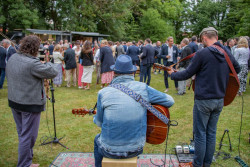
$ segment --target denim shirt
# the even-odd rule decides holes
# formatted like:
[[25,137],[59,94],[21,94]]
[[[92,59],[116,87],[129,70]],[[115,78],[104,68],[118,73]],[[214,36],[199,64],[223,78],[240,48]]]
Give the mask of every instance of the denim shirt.
[[[110,87],[106,87],[98,92],[97,110],[97,114],[94,118],[94,123],[98,126],[102,128],[101,134],[98,140],[100,147],[109,152],[114,152],[118,153],[127,152],[135,152],[142,149],[144,147],[146,139],[147,121],[147,109],[141,106],[142,105],[121,91],[117,89]],[[141,95],[144,99],[151,103],[158,104],[163,106],[170,107],[175,103],[172,97],[164,93],[158,91],[149,86],[142,82],[134,81],[134,77],[129,75],[122,75],[122,76],[115,77],[111,83],[119,83],[124,85],[133,90],[137,93]]]

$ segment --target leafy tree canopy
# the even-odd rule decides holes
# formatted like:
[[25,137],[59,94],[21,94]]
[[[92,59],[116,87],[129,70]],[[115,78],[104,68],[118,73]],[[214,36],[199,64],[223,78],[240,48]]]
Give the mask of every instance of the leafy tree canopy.
[[[150,38],[154,42],[158,40],[165,41],[168,36],[172,36],[179,42],[186,36],[198,35],[201,30],[206,27],[212,26],[219,30],[219,37],[224,40],[235,36],[250,35],[250,7],[249,0],[90,0],[25,0],[0,0],[0,26],[3,28],[4,34],[7,30],[33,28],[59,30],[78,31],[97,32],[105,34],[110,34],[112,40],[136,40]],[[189,34],[184,37],[183,34]]]

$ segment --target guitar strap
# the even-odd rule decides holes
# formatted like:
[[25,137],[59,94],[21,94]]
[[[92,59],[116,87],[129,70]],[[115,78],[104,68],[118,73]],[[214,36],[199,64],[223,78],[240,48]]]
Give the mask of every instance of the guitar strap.
[[235,68],[234,68],[232,63],[228,55],[224,49],[219,46],[215,45],[210,46],[213,47],[220,51],[220,52],[224,54],[226,60],[229,67],[233,74],[237,79],[238,84],[239,82],[236,71],[235,72]]
[[169,124],[170,120],[164,115],[156,109],[148,102],[144,99],[142,98],[140,94],[138,94],[132,90],[125,86],[121,84],[110,84],[109,87],[115,88],[121,91],[126,94],[132,98],[136,101],[138,102],[144,107],[158,118],[164,123],[167,125]]
[[195,57],[195,53],[197,52],[193,53],[184,58],[180,60],[176,63],[172,65],[171,66],[171,67],[175,66],[175,65],[180,63],[181,62],[189,59],[193,57],[194,55]]
[[177,64],[183,61],[187,60],[191,58],[195,55],[196,51],[195,53],[193,53],[190,55],[189,55],[186,57],[177,62]]

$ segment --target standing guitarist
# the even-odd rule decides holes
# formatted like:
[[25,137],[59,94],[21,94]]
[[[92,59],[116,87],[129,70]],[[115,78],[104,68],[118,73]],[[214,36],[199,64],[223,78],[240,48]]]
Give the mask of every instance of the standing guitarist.
[[[111,85],[99,91],[97,105],[97,113],[94,119],[94,123],[101,128],[101,133],[96,136],[94,142],[95,167],[101,167],[103,157],[106,157],[116,159],[124,159],[134,157],[142,153],[146,141],[147,119],[147,109],[143,107],[139,102],[142,98],[151,103],[158,104],[169,108],[175,103],[172,97],[166,94],[156,90],[144,83],[135,81],[134,78],[134,72],[138,69],[132,63],[132,59],[127,55],[120,55],[117,59],[115,64],[110,67],[115,73],[115,78],[112,80]],[[137,101],[120,90],[111,86],[114,85],[122,85],[131,90],[137,94],[142,95]]]
[[215,150],[216,137],[216,133],[217,123],[224,104],[224,99],[225,93],[229,78],[230,69],[228,64],[223,53],[222,53],[211,45],[216,45],[220,47],[225,50],[229,57],[237,73],[241,72],[240,71],[240,66],[229,51],[222,46],[218,41],[218,31],[212,27],[204,28],[200,34],[202,42],[206,48],[199,50],[194,57],[191,63],[185,71],[175,72],[172,70],[168,72],[173,80],[185,80],[191,77],[196,74],[195,87],[195,98],[193,112],[193,125],[194,131],[195,149],[195,153],[193,165],[194,167],[209,166],[212,162],[213,155]]

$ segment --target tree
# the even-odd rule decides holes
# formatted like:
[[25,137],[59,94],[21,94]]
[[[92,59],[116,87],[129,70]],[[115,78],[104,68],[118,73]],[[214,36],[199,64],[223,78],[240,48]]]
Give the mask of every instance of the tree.
[[6,30],[21,29],[25,29],[37,24],[38,22],[38,14],[36,9],[31,9],[28,2],[23,0],[0,0],[0,27],[1,25],[3,29],[3,33],[6,33]]
[[156,40],[165,41],[168,36],[172,35],[172,36],[174,35],[174,31],[173,26],[169,23],[162,19],[159,13],[156,9],[149,8],[149,9],[143,12],[143,15],[140,21],[140,25],[141,37],[145,39],[145,38],[149,38],[154,42],[158,41]]
[[189,17],[187,20],[189,21],[189,25],[187,26],[194,34],[198,35],[204,27],[212,26],[216,28],[219,32],[219,38],[225,41],[226,40],[232,37],[242,35],[249,35],[250,33],[249,27],[250,21],[249,9],[250,7],[248,0],[192,0],[189,4],[188,13]]

